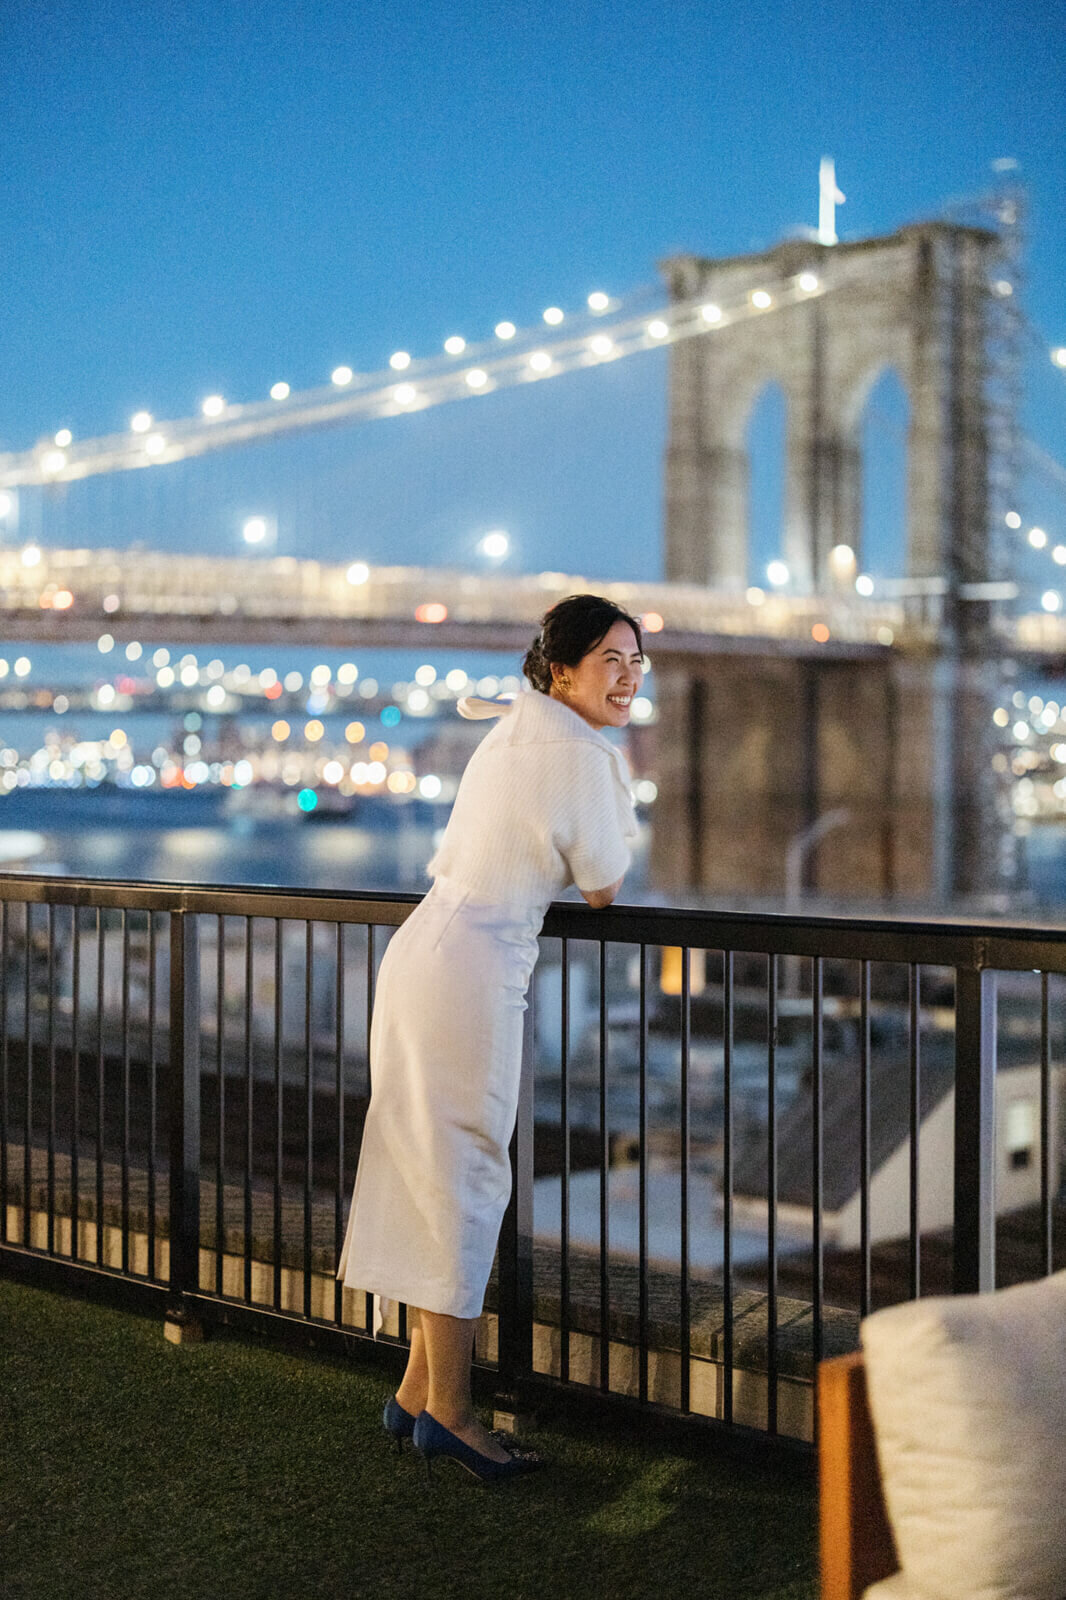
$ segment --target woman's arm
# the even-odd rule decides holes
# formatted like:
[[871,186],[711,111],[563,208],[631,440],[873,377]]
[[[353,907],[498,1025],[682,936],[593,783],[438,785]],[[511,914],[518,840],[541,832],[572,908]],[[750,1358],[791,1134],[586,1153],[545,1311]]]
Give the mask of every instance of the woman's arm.
[[620,877],[616,882],[605,888],[589,891],[581,890],[583,897],[590,906],[595,909],[600,909],[610,905],[615,898],[624,880]]

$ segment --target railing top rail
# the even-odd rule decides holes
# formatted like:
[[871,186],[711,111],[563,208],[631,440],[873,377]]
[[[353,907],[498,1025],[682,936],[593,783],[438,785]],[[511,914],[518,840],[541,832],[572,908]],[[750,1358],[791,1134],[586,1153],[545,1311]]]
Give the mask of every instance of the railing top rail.
[[[689,909],[622,904],[595,911],[579,903],[554,902],[548,912],[542,932],[550,937],[747,952],[927,964],[978,970],[1039,970],[1066,973],[1066,927],[985,923],[979,921]],[[418,893],[295,889],[264,885],[209,885],[0,873],[0,901],[100,908],[399,926],[422,897]]]

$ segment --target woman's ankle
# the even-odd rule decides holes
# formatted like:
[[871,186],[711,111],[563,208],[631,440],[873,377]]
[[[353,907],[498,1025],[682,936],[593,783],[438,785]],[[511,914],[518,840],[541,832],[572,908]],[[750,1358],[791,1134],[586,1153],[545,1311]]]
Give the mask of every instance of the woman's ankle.
[[424,1390],[420,1392],[416,1386],[406,1386],[402,1383],[397,1390],[395,1396],[397,1403],[410,1414],[416,1416],[426,1408],[427,1395]]

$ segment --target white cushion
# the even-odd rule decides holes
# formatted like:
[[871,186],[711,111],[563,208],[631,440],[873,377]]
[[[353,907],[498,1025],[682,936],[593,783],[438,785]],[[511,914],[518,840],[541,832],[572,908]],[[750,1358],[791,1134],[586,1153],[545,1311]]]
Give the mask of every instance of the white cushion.
[[886,1309],[864,1320],[861,1331],[869,1396],[886,1503],[904,1579],[930,1600],[1062,1600],[1066,1593],[1066,1271],[1044,1280],[982,1296],[931,1298]]

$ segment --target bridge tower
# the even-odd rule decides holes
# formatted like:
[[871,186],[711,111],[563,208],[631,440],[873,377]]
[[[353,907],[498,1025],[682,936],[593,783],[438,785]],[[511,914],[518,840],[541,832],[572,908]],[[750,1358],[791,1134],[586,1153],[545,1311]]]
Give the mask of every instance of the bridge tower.
[[[744,430],[764,384],[779,382],[786,400],[784,555],[795,591],[816,595],[840,590],[829,552],[847,545],[861,570],[862,482],[860,431],[864,403],[880,372],[894,368],[909,396],[906,577],[943,588],[939,646],[922,659],[889,649],[849,664],[728,655],[674,669],[660,685],[660,798],[652,870],[663,888],[693,883],[712,893],[781,893],[789,843],[831,809],[847,817],[805,860],[804,887],[842,898],[981,902],[1008,888],[1013,875],[1009,809],[991,764],[990,717],[1000,679],[992,608],[976,587],[1005,577],[990,526],[989,281],[1000,242],[994,231],[942,222],[911,225],[890,236],[830,246],[808,239],[787,241],[764,254],[723,259],[677,256],[662,267],[673,299],[729,306],[769,294],[772,306],[672,347],[665,483],[665,569],[669,579],[738,592],[748,585],[748,464]],[[777,289],[805,272],[818,281],[809,299],[776,307]]]

